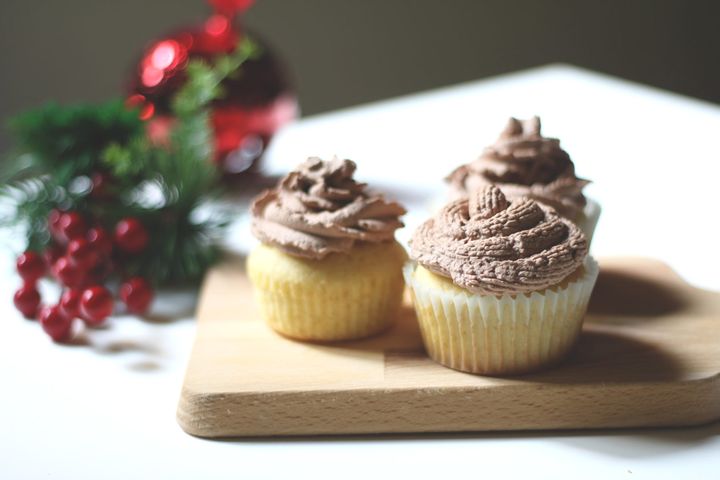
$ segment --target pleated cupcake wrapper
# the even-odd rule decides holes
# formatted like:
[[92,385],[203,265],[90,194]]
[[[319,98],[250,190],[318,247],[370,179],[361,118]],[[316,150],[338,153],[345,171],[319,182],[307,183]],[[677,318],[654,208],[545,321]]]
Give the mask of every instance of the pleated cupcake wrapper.
[[584,273],[577,279],[561,287],[530,294],[506,295],[500,297],[443,291],[435,287],[423,285],[415,279],[415,264],[409,261],[404,268],[405,280],[411,291],[425,347],[431,358],[447,367],[472,373],[495,375],[523,373],[539,369],[558,360],[571,349],[580,331],[589,299],[599,271],[597,263],[588,256],[584,264]]
[[583,210],[583,214],[581,218],[577,223],[579,228],[585,233],[589,246],[592,240],[597,223],[598,223],[601,212],[601,208],[600,204],[591,198],[587,198],[587,203]]
[[268,276],[256,278],[254,282],[256,300],[260,307],[262,315],[271,328],[284,335],[302,340],[333,341],[362,338],[369,336],[389,328],[395,319],[395,314],[402,299],[403,281],[398,275],[382,276],[355,277],[347,282],[320,284],[304,284],[292,283]]

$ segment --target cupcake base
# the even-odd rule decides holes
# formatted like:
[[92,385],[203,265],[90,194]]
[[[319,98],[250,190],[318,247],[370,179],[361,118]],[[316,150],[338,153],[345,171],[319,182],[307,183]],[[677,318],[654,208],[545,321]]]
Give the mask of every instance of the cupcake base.
[[505,295],[500,297],[476,295],[452,284],[452,282],[410,262],[404,268],[405,279],[411,291],[425,347],[430,357],[444,366],[470,373],[489,375],[509,375],[526,373],[546,367],[560,360],[572,347],[581,329],[590,296],[598,274],[598,264],[588,256],[583,266],[556,287],[529,294]]
[[247,262],[248,272],[262,316],[271,328],[286,336],[302,340],[325,341],[336,341],[363,338],[380,332],[390,327],[394,321],[396,312],[401,302],[403,290],[402,267],[407,258],[406,251],[395,241],[386,243],[356,245],[349,254],[332,254],[321,260],[304,259],[289,255],[273,247],[261,244],[252,251]]

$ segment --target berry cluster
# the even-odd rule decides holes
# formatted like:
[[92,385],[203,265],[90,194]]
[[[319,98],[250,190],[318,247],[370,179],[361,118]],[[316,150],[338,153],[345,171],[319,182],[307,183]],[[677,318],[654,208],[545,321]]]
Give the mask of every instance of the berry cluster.
[[[112,235],[100,226],[90,226],[79,212],[52,210],[48,218],[48,229],[53,240],[52,245],[41,254],[31,251],[24,252],[17,259],[17,270],[24,283],[14,294],[14,305],[26,318],[39,320],[44,331],[55,341],[64,341],[69,338],[74,320],[78,318],[91,327],[101,325],[114,311],[114,297],[104,284],[112,273],[117,273],[124,257],[142,252],[147,247],[149,239],[148,233],[140,221],[134,218],[123,219],[116,224]],[[147,280],[141,277],[133,277],[125,280],[120,286],[118,296],[130,313],[144,314],[151,304],[154,294],[151,286]],[[57,304],[43,306],[36,282],[49,273],[65,288]]]

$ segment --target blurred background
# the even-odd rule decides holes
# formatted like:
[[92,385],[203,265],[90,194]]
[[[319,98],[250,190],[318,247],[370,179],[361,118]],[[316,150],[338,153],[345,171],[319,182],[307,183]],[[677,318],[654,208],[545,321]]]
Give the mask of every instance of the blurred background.
[[[304,116],[436,87],[463,82],[554,62],[565,62],[714,102],[720,102],[720,42],[718,38],[720,2],[671,0],[601,1],[543,0],[453,0],[442,2],[423,0],[376,0],[348,1],[326,0],[258,0],[244,17],[244,23],[274,47],[288,67]],[[136,61],[150,42],[175,28],[199,23],[211,12],[203,0],[83,0],[41,1],[3,0],[0,4],[0,119],[51,99],[63,102],[82,100],[97,101],[124,92]],[[8,135],[4,130],[0,137],[0,148],[8,147]]]

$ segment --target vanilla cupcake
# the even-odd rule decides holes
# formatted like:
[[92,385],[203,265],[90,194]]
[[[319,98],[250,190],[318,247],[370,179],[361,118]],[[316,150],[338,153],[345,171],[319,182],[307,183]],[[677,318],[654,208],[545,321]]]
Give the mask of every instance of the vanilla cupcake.
[[494,144],[486,148],[480,157],[468,164],[456,168],[445,180],[449,183],[451,199],[467,197],[470,193],[491,184],[497,185],[509,199],[528,197],[553,208],[562,216],[578,224],[590,241],[593,235],[601,210],[598,203],[586,197],[581,190],[590,182],[576,176],[573,162],[567,152],[561,148],[559,139],[542,136],[540,117],[522,121],[511,117],[506,127]]
[[499,375],[518,374],[540,369],[561,359],[571,348],[580,332],[590,295],[598,274],[597,263],[588,254],[588,244],[584,234],[574,223],[559,215],[551,208],[526,197],[508,201],[499,188],[492,185],[473,192],[469,198],[457,200],[444,207],[438,215],[420,226],[411,240],[411,261],[406,264],[404,274],[412,295],[426,349],[432,359],[450,368],[478,374]]
[[252,203],[252,232],[262,243],[252,251],[247,260],[247,268],[262,315],[271,328],[284,335],[301,340],[332,341],[362,338],[383,331],[391,325],[402,299],[403,289],[402,267],[407,258],[405,251],[394,239],[394,231],[403,226],[400,217],[406,210],[397,203],[386,201],[382,196],[368,192],[365,185],[352,179],[357,165],[351,161],[335,159],[327,162],[313,156],[280,181],[276,188],[261,193]]

